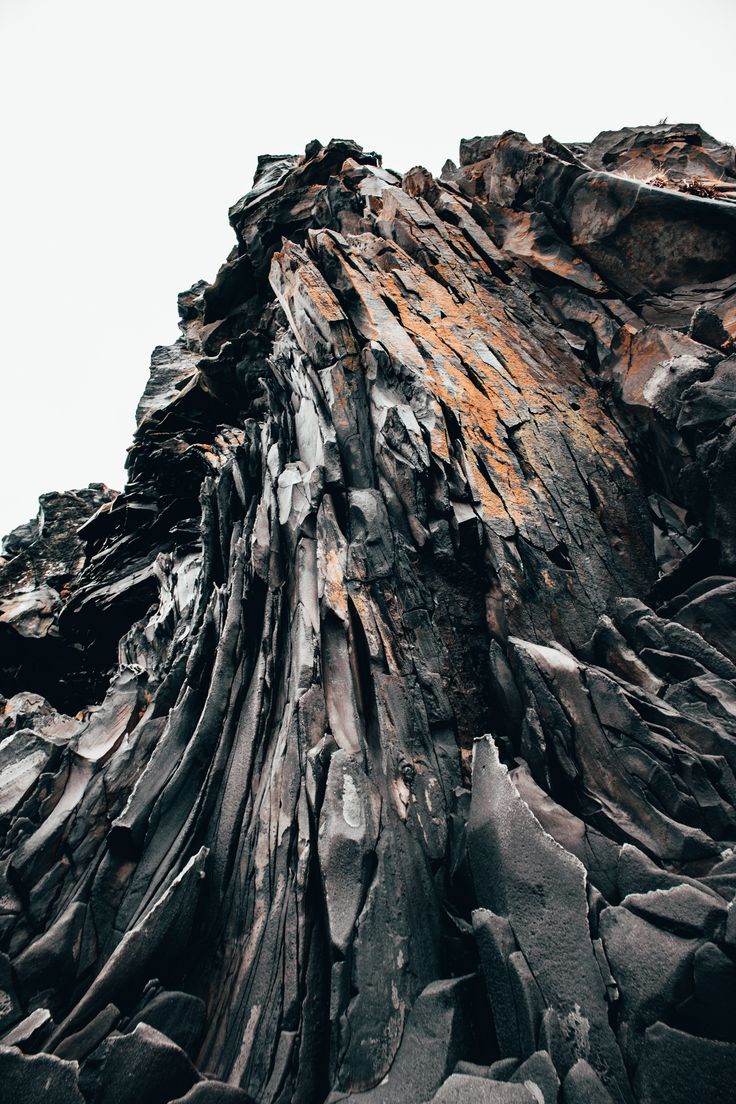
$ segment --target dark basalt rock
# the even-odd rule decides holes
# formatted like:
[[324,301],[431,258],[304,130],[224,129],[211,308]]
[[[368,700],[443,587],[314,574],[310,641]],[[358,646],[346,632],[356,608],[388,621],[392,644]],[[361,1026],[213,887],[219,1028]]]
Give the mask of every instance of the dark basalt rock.
[[539,1099],[530,1089],[523,1085],[500,1082],[459,1074],[452,1074],[432,1099],[433,1104],[531,1104]]
[[219,1081],[202,1081],[194,1085],[184,1096],[178,1098],[171,1104],[253,1104],[253,1099],[243,1090]]
[[117,493],[101,484],[92,484],[87,488],[60,494],[56,492],[40,496],[38,518],[16,529],[3,540],[3,554],[0,558],[0,693],[9,697],[20,691],[32,691],[48,697],[62,710],[70,712],[99,700],[104,692],[106,669],[115,659],[99,640],[96,648],[86,650],[74,640],[66,639],[59,629],[59,617],[85,564],[85,545],[79,534],[80,526],[94,514],[113,501]]
[[598,1076],[589,1064],[583,1059],[578,1059],[566,1075],[562,1088],[562,1104],[611,1104],[611,1099]]
[[86,1063],[81,1078],[81,1087],[88,1104],[138,1104],[141,1100],[151,1104],[163,1104],[185,1094],[199,1079],[199,1075],[186,1056],[172,1041],[144,1023],[139,1025],[131,1034],[120,1035],[113,1033],[95,1050]]
[[144,1023],[166,1036],[174,1042],[191,1057],[196,1056],[196,1049],[203,1033],[206,1017],[206,1006],[202,1000],[188,993],[162,991],[151,996],[134,1016],[129,1026],[131,1030],[139,1023]]
[[38,518],[8,536],[0,563],[0,1100],[79,1104],[403,1102],[557,1104],[694,1104],[732,1094],[736,1040],[736,371],[736,165],[733,151],[691,124],[606,131],[589,144],[531,143],[515,132],[466,140],[438,180],[418,165],[401,177],[348,139],[260,159],[253,189],[229,211],[237,243],[212,284],[199,283],[180,296],[181,338],[153,353],[121,495],[101,486],[43,497]]
[[686,1104],[699,1099],[728,1100],[733,1094],[734,1080],[736,1076],[736,1046],[704,1038],[689,1036],[658,1022],[646,1030],[643,1055],[637,1075],[637,1086],[642,1104]]
[[0,1046],[0,1096],[3,1100],[20,1104],[35,1104],[42,1100],[53,1101],[53,1104],[84,1104],[84,1098],[78,1087],[78,1068],[76,1063],[61,1060],[48,1054],[26,1056],[14,1047]]
[[533,1084],[541,1093],[543,1104],[556,1104],[560,1087],[560,1081],[550,1055],[545,1051],[538,1051],[525,1060],[514,1072],[509,1079],[509,1083],[519,1083],[530,1089]]

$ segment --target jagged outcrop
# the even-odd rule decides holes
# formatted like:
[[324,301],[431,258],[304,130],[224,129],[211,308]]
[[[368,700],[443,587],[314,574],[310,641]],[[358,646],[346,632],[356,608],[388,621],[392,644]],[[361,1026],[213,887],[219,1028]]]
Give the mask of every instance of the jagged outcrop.
[[438,180],[419,167],[400,177],[352,142],[310,143],[303,156],[261,157],[253,188],[229,213],[238,243],[212,285],[198,284],[180,297],[181,339],[154,352],[122,495],[99,486],[44,498],[39,519],[6,538],[0,585],[0,1066],[13,1100],[41,1090],[55,1102],[379,1101],[660,1102],[726,1098],[736,1074],[736,664],[736,400],[736,171],[733,152],[692,125],[607,131],[589,145],[531,144],[519,133],[468,140]]

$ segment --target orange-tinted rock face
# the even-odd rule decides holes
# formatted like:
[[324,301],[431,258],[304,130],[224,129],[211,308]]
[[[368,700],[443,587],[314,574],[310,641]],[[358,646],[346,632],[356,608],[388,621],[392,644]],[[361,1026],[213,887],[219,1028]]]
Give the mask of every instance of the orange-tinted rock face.
[[590,144],[530,143],[519,133],[467,140],[438,180],[418,166],[401,178],[352,142],[310,143],[303,156],[262,157],[252,191],[229,212],[238,243],[214,282],[180,295],[181,339],[154,354],[121,496],[97,487],[44,502],[55,514],[10,535],[0,578],[0,1085],[46,1084],[50,1101],[231,1100],[308,1104],[351,1096],[376,1104],[470,1099],[656,1101],[698,1098],[698,1078],[725,1101],[734,1077],[733,917],[736,780],[734,443],[736,266],[733,151],[691,126],[606,131]]

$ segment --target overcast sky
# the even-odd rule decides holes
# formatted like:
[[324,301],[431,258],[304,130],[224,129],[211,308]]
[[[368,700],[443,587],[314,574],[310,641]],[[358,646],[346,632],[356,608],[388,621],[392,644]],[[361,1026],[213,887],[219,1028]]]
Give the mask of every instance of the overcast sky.
[[226,209],[249,188],[259,152],[301,152],[310,138],[350,137],[383,153],[385,165],[402,171],[419,162],[437,173],[463,137],[519,128],[535,141],[549,132],[562,141],[591,139],[599,130],[660,120],[697,121],[722,140],[736,141],[733,64],[736,41],[736,0],[645,0],[476,3],[326,0],[258,4],[225,0],[0,0],[0,100],[3,110],[0,186],[0,310],[2,314],[2,417],[0,435],[0,535],[35,514],[38,493],[101,481],[120,489],[135,406],[147,376],[150,350],[176,339],[176,295],[201,277],[211,281],[233,244]]

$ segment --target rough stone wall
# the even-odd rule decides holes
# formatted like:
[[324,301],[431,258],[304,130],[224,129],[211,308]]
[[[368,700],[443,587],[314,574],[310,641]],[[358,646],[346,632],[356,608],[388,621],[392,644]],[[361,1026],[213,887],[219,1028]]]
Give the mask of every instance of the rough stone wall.
[[466,141],[438,180],[419,167],[400,177],[352,142],[310,143],[303,156],[262,157],[252,191],[229,212],[237,243],[215,280],[180,295],[181,339],[154,352],[122,495],[99,486],[44,498],[38,519],[7,537],[0,582],[0,1099],[119,1104],[226,1101],[309,1104],[355,1096],[373,1104],[489,1101],[672,1104],[730,1097],[736,1074],[736,536],[736,177],[733,152],[693,126],[608,131],[589,145],[532,144],[517,133]]

